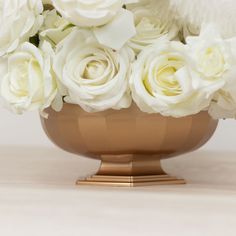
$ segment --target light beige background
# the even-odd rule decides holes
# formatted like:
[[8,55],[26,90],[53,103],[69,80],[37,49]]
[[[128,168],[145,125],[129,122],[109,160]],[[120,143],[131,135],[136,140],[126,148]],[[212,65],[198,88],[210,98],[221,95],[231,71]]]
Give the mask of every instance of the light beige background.
[[[27,146],[25,145],[38,146],[52,146],[51,142],[47,138],[41,128],[38,114],[36,112],[32,113],[28,113],[20,116],[14,114],[5,109],[1,108],[0,111],[1,116],[0,129],[0,145],[20,145]],[[224,121],[221,121],[216,133],[213,138],[204,148],[208,150],[230,150],[228,151],[236,150],[236,120],[228,120]]]
[[54,148],[43,132],[39,120],[38,114],[34,113],[17,116],[0,108],[1,117],[0,128],[0,236],[111,236],[154,236],[158,235],[173,236],[220,236],[224,235],[231,236],[236,236],[236,121],[226,121],[221,123],[214,137],[202,150],[172,159],[163,161],[163,169],[175,176],[181,176],[187,181],[188,185],[174,186],[155,186],[131,189],[127,188],[86,187],[74,185],[75,181],[93,173],[98,169],[99,162],[85,158],[81,158]]

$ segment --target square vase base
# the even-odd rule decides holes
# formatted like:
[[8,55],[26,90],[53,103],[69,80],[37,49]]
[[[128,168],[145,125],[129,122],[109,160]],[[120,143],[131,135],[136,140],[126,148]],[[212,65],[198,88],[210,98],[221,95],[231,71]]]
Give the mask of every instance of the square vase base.
[[79,180],[77,181],[77,185],[87,185],[103,186],[124,187],[134,187],[143,186],[162,185],[173,185],[186,184],[185,180],[176,178],[168,175],[155,175],[135,176],[119,176],[99,175],[94,175],[94,176],[86,178],[85,180]]
[[101,164],[98,172],[94,175],[83,180],[78,180],[77,183],[79,185],[96,185],[122,187],[150,186],[155,185],[166,185],[185,184],[185,180],[173,177],[165,173],[161,166],[160,157],[159,155],[146,155],[129,154],[125,155],[101,155]]

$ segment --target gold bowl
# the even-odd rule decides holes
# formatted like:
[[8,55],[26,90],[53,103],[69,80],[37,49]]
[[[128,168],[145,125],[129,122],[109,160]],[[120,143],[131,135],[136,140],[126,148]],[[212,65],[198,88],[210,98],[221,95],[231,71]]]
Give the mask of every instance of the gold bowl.
[[166,174],[161,167],[160,160],[172,157],[198,149],[208,141],[214,133],[219,122],[211,118],[208,113],[204,111],[194,115],[181,118],[164,117],[159,114],[151,114],[143,113],[134,103],[129,109],[115,110],[110,110],[94,113],[90,113],[86,112],[76,105],[66,104],[61,112],[56,112],[48,108],[49,118],[47,119],[41,118],[43,128],[50,139],[59,147],[69,152],[88,157],[101,160],[101,165],[97,174],[89,177],[84,180],[77,181],[77,184],[124,186],[138,186],[160,184],[182,184],[186,181]]

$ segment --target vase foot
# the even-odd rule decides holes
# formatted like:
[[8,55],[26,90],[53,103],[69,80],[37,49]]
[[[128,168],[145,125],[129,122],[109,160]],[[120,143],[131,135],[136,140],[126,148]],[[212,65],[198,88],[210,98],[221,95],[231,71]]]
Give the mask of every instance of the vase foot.
[[129,154],[124,155],[102,155],[100,168],[96,175],[89,177],[84,180],[78,180],[77,183],[79,185],[98,185],[113,186],[130,187],[141,186],[160,185],[164,185],[185,184],[184,180],[173,177],[165,173],[161,166],[161,155],[145,155]]
[[85,180],[79,180],[77,181],[77,185],[89,185],[103,186],[124,187],[134,187],[143,186],[162,185],[176,185],[185,184],[186,182],[182,179],[178,179],[174,177],[168,175],[164,175],[136,176],[110,176],[94,175],[94,176],[86,178]]

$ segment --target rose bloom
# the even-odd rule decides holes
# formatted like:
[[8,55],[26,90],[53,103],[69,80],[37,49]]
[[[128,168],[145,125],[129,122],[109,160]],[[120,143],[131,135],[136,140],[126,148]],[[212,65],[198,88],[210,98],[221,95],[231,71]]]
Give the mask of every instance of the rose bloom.
[[[167,1],[160,0],[158,1],[148,1],[148,3],[139,3],[143,5],[140,5],[136,4],[135,7],[131,7],[127,8],[133,12],[135,20],[136,31],[137,31],[136,35],[129,41],[128,45],[138,53],[146,47],[158,41],[160,37],[165,37],[171,40],[177,37],[179,32],[179,28],[173,16],[168,12],[168,8]],[[165,14],[162,13],[165,12]]]
[[236,60],[236,38],[228,39],[226,40],[221,37],[214,25],[207,25],[201,32],[200,36],[194,37],[188,37],[186,41],[187,41],[189,52],[194,63],[194,67],[197,72],[200,73],[202,78],[205,85],[213,87],[218,87],[219,89],[214,96],[214,98],[209,110],[210,114],[215,118],[229,118],[236,117],[236,111],[235,113],[236,105]]
[[40,29],[40,39],[41,41],[45,40],[47,41],[54,47],[68,35],[71,31],[73,27],[71,25],[68,21],[59,15],[58,14],[55,9],[53,10],[44,12],[43,17],[44,15],[44,22],[41,28]]
[[[2,76],[0,91],[1,96],[3,99],[6,106],[16,113],[20,114],[26,111],[40,110],[41,111],[50,106],[54,99],[57,93],[57,84],[52,74],[51,69],[51,60],[49,55],[44,55],[42,51],[31,44],[26,42],[19,47],[19,49],[12,54],[7,59],[7,64],[5,64],[5,71],[1,70],[1,78]],[[46,49],[48,52],[50,48],[47,47]]]
[[113,19],[117,14],[122,7],[123,3],[123,0],[94,0],[90,1],[78,0],[52,0],[53,4],[58,11],[62,14],[62,16],[74,24],[78,26],[87,27],[104,25]]
[[208,26],[202,30],[200,36],[192,37],[187,37],[186,41],[189,49],[189,53],[194,61],[196,69],[205,77],[205,79],[210,81],[215,80],[220,80],[224,79],[227,80],[226,76],[229,76],[228,72],[234,59],[231,55],[231,50],[228,46],[226,41],[221,38],[216,29],[212,26]]
[[235,119],[236,117],[236,95],[235,90],[236,92],[235,84],[231,89],[225,90],[227,89],[222,89],[217,92],[214,97],[209,108],[209,113],[213,118],[218,119],[225,119],[230,118]]
[[36,34],[43,21],[43,17],[40,15],[43,10],[43,6],[41,1],[37,0],[10,0],[12,1],[6,0],[0,0],[0,23],[1,21],[0,28],[0,57],[15,50],[21,42],[27,41],[30,37]]
[[210,86],[208,87],[201,83],[203,79],[192,68],[191,61],[186,52],[186,46],[179,42],[171,42],[165,39],[160,39],[159,42],[143,50],[134,64],[132,70],[130,85],[132,92],[133,99],[142,111],[150,113],[160,113],[165,116],[182,117],[189,115],[195,114],[208,107],[216,88]]
[[[95,0],[90,1],[78,0],[73,0],[69,1],[65,0],[53,0],[53,4],[59,13],[66,19],[70,22],[77,26],[82,27],[89,27],[94,32],[95,36],[99,43],[111,48],[115,50],[120,50],[126,43],[129,39],[133,37],[136,33],[133,14],[129,11],[122,8],[123,4],[127,3],[127,0]],[[128,0],[130,3],[137,0]]]
[[58,77],[58,78],[67,90],[65,101],[71,103],[80,105],[84,109],[89,112],[106,110],[111,108],[116,109],[126,108],[130,106],[132,100],[128,88],[128,77],[130,69],[130,61],[135,57],[129,48],[123,48],[118,52],[99,44],[90,30],[80,30],[76,29],[58,45],[54,62],[54,69]]

